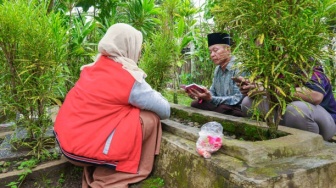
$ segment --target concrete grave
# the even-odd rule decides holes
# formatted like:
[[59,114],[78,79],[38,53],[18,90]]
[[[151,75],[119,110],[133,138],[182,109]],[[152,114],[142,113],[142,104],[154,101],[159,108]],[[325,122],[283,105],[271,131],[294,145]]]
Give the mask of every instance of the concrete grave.
[[[210,188],[223,187],[261,187],[259,188],[279,187],[332,188],[336,187],[336,143],[330,142],[325,142],[320,135],[295,129],[279,126],[279,131],[288,133],[288,135],[273,139],[260,141],[244,141],[225,137],[223,141],[223,146],[218,152],[214,153],[210,159],[205,159],[197,154],[195,149],[198,136],[199,128],[188,126],[172,120],[173,116],[171,119],[161,121],[164,129],[160,155],[157,157],[153,174],[164,179],[166,187],[173,188],[181,188],[188,187],[199,188],[212,187]],[[200,110],[175,104],[171,104],[173,114],[175,110],[187,112],[184,115],[203,115],[210,119],[208,121],[221,120],[229,123],[240,124],[249,124],[255,126],[263,126],[254,121],[243,118],[229,116],[213,112]]]

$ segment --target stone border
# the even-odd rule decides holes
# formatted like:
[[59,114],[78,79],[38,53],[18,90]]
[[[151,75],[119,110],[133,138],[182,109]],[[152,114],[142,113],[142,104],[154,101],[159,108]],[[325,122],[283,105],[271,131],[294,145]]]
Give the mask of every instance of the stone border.
[[[252,141],[243,141],[226,137],[224,138],[222,147],[220,151],[225,154],[236,158],[246,162],[248,164],[252,164],[270,161],[275,159],[299,155],[322,149],[325,146],[323,138],[318,134],[282,126],[279,126],[278,130],[289,133],[289,135],[274,139],[269,140],[250,142]],[[174,104],[170,104],[172,109],[173,108],[186,111],[190,113],[195,113],[210,117],[232,122],[249,124],[256,126],[268,127],[264,124],[258,124],[256,121],[245,118],[231,116],[209,111],[200,110],[195,108]],[[181,136],[192,141],[196,141],[198,137],[199,128],[190,127],[168,120],[163,120],[164,128],[165,130]]]
[[[53,173],[55,176],[60,173],[61,170],[66,167],[71,166],[71,164],[63,157],[61,157],[61,159],[48,162],[45,163],[37,166],[37,167],[32,169],[32,173],[28,175],[27,179],[32,179],[30,178],[38,179],[42,177],[41,174],[50,174],[45,172],[53,172]],[[4,186],[9,183],[13,181],[15,181],[19,178],[20,174],[24,172],[24,170],[15,170],[9,172],[0,174],[0,187]]]

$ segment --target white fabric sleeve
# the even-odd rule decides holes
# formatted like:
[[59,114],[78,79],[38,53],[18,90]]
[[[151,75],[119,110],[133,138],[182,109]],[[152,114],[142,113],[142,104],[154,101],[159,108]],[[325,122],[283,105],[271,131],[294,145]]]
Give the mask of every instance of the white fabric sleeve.
[[132,89],[130,94],[129,101],[130,104],[139,108],[143,110],[148,110],[156,113],[160,118],[161,119],[166,119],[170,117],[170,106],[168,101],[158,92],[151,88],[151,87],[144,79],[142,83],[135,81],[135,82]]

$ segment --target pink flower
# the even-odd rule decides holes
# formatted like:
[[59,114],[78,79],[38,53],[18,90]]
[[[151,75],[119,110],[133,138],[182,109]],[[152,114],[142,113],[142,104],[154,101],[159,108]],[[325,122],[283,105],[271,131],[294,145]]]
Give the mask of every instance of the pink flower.
[[221,143],[221,141],[222,141],[220,137],[216,137],[208,136],[208,139],[210,144]]

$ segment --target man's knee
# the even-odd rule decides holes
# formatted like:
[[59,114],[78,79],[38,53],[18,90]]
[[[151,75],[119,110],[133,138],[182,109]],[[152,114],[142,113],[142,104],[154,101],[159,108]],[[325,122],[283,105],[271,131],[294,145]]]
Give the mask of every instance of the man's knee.
[[290,116],[301,119],[304,118],[305,118],[310,115],[312,111],[312,107],[309,106],[309,104],[301,101],[296,101],[289,103],[286,108],[285,115]]
[[241,109],[244,116],[250,116],[251,112],[249,112],[251,109],[252,103],[252,99],[247,96],[243,98],[241,105]]
[[192,101],[190,106],[195,108],[199,108],[199,104],[198,101]]

